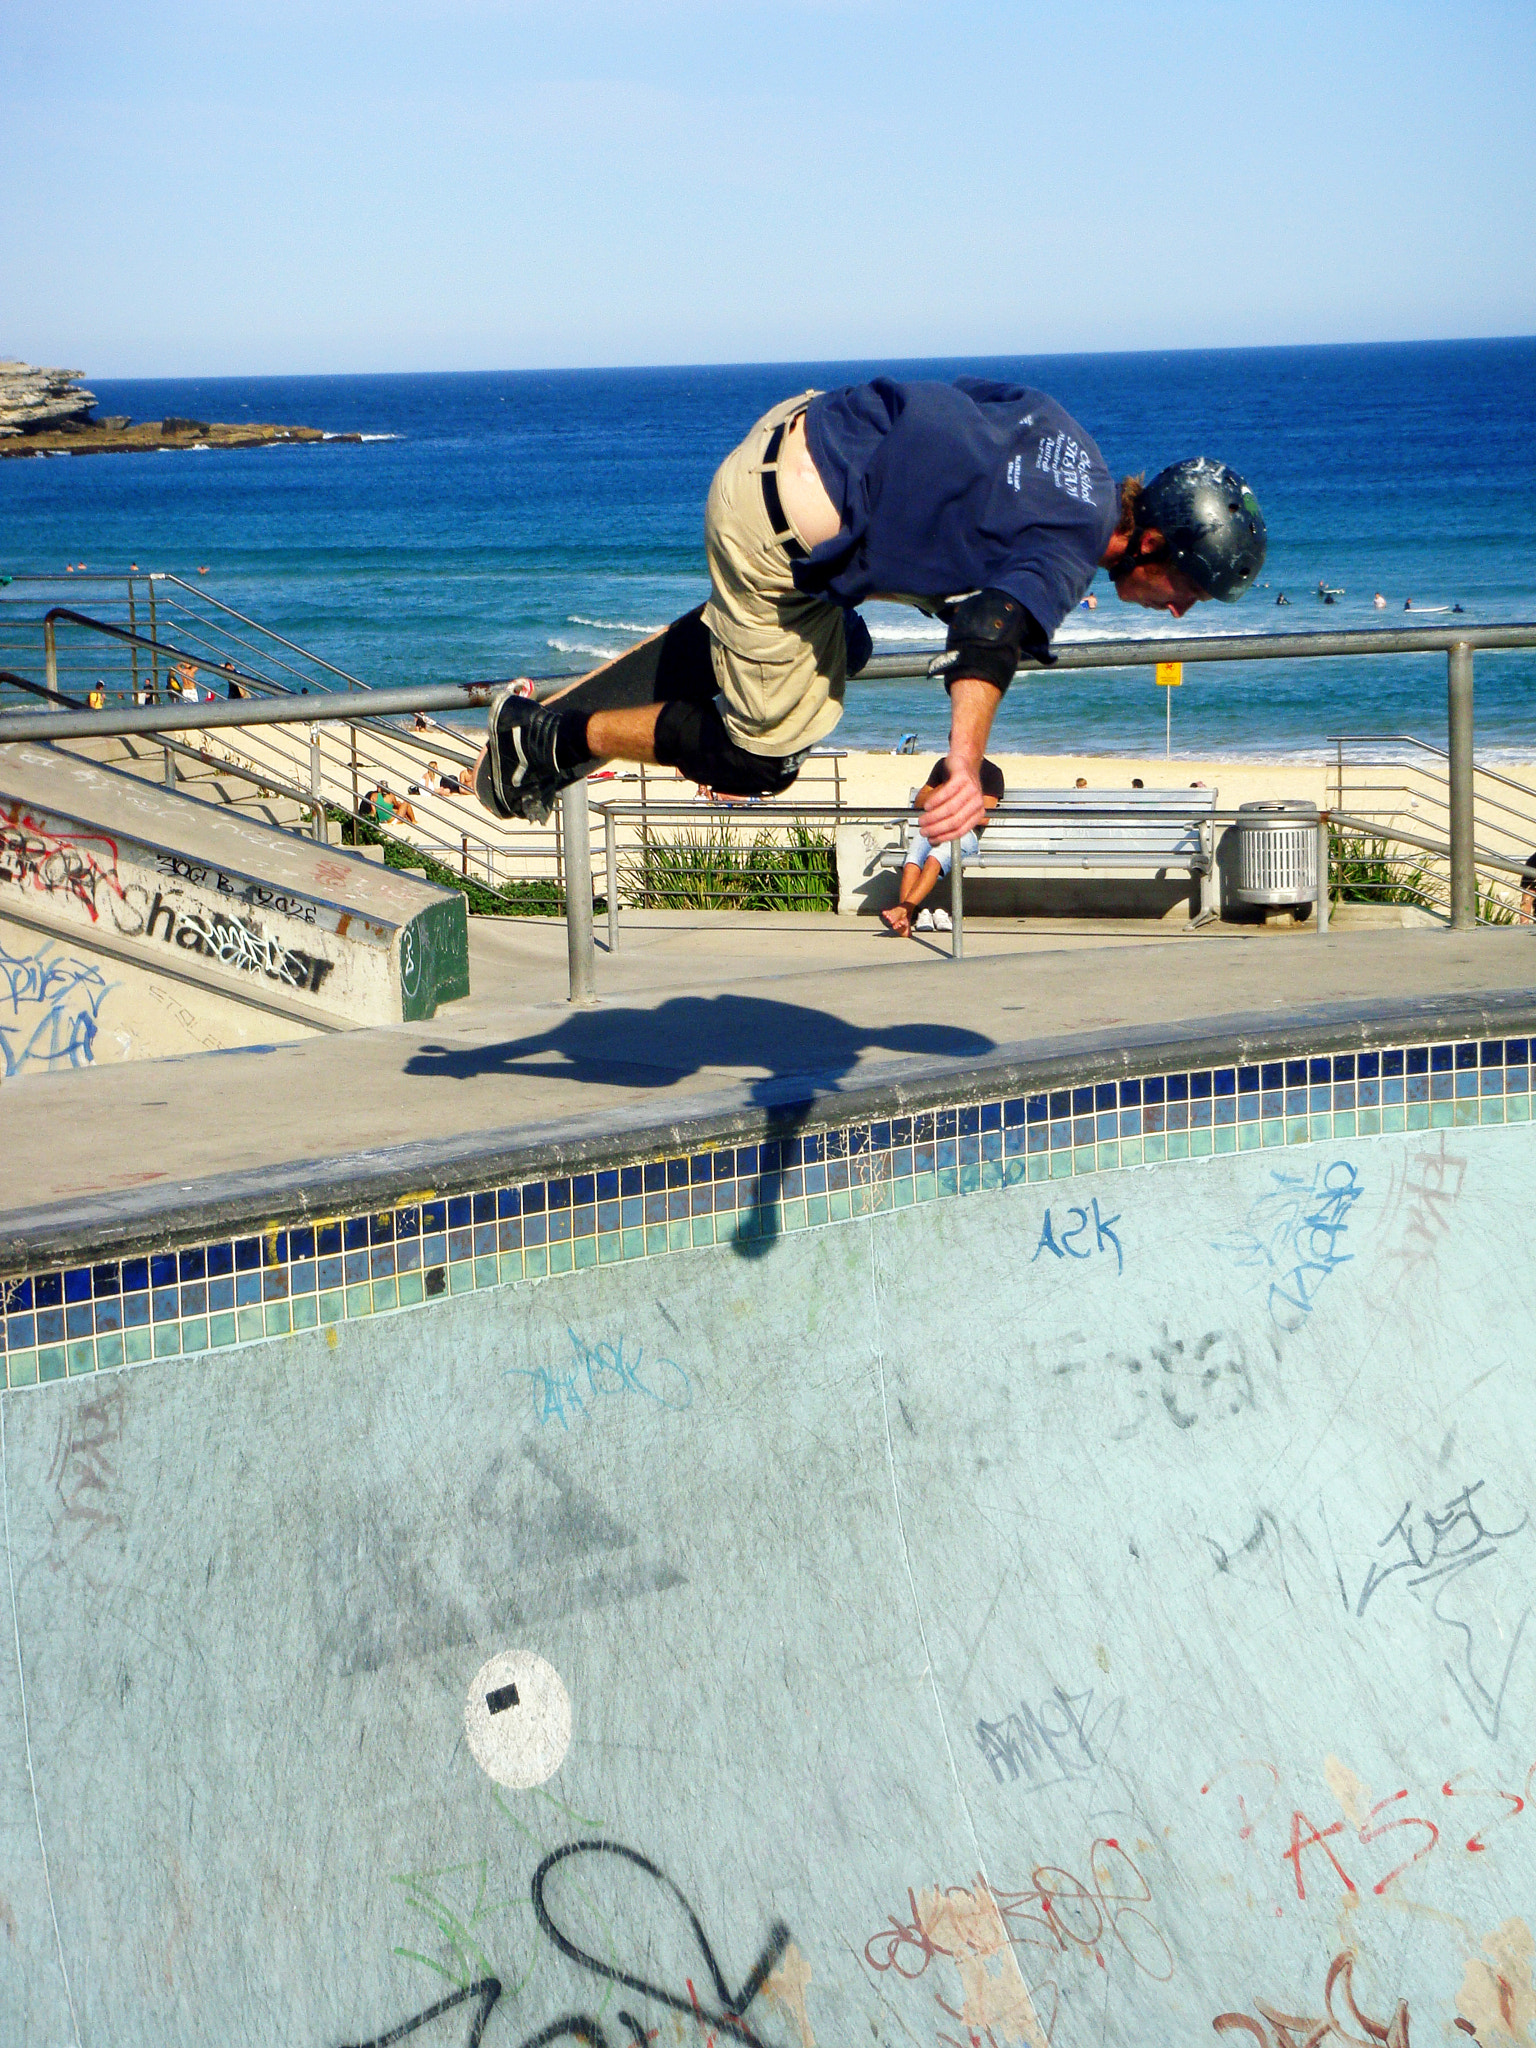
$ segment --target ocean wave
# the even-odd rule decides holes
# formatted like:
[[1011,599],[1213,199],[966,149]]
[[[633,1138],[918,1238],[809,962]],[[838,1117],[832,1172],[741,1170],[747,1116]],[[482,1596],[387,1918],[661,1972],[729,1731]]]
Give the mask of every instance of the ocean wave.
[[615,658],[626,650],[620,647],[606,646],[558,637],[550,637],[544,644],[554,652],[589,656],[599,661],[607,661]]
[[599,630],[649,635],[662,630],[668,621],[647,624],[619,619],[606,619],[570,613],[567,617],[567,623]]
[[384,433],[363,433],[359,435],[359,440],[365,443],[391,441],[402,438],[402,435],[395,433]]
[[942,644],[944,629],[940,622],[929,621],[911,627],[892,625],[877,619],[867,620],[873,641],[877,644],[925,645],[936,647]]

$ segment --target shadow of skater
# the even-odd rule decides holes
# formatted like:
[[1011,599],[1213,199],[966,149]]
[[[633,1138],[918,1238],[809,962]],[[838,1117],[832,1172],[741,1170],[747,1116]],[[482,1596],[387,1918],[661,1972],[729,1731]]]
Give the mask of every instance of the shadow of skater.
[[[674,997],[653,1009],[615,1008],[573,1010],[548,1030],[517,1039],[471,1046],[422,1045],[404,1069],[410,1076],[466,1080],[489,1075],[520,1075],[611,1087],[660,1090],[707,1070],[756,1073],[748,1086],[749,1099],[767,1112],[768,1136],[753,1149],[755,1169],[738,1188],[736,1251],[745,1257],[761,1256],[781,1234],[781,1203],[804,1192],[804,1175],[823,1163],[801,1155],[823,1143],[800,1135],[812,1114],[812,1096],[837,1088],[869,1052],[965,1063],[990,1050],[995,1042],[985,1034],[954,1025],[925,1023],[859,1024],[824,1011],[757,996]],[[866,1155],[864,1187],[876,1188],[875,1155]]]

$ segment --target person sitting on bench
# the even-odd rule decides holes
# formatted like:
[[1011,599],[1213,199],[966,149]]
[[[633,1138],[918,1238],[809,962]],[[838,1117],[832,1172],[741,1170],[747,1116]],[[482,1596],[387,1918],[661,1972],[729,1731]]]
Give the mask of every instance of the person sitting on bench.
[[[949,911],[920,909],[935,888],[941,875],[947,876],[950,872],[954,842],[944,842],[935,848],[923,834],[920,818],[935,792],[947,779],[951,769],[943,756],[934,762],[926,782],[912,801],[919,816],[909,828],[907,858],[901,871],[897,905],[880,913],[882,923],[893,936],[910,937],[914,930],[952,929]],[[1006,794],[1003,774],[993,761],[983,758],[979,772],[982,800],[989,815]],[[964,835],[961,841],[962,858],[974,858],[978,851],[978,833],[985,829],[985,817],[975,830]]]

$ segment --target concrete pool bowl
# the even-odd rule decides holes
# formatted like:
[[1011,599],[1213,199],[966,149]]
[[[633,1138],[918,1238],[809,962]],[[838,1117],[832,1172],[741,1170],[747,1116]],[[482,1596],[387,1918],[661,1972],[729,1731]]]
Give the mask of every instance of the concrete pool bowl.
[[1,1403],[11,1648],[0,1683],[0,2038],[26,2043],[741,2042],[758,2046],[1189,2043],[1227,2032],[1264,2042],[1530,2041],[1536,1864],[1536,1502],[1524,1222],[1536,1201],[1529,1114],[1536,1001],[1515,986],[1217,1016],[859,1071],[424,1148],[421,1143],[9,1213],[4,1236],[8,1386]]

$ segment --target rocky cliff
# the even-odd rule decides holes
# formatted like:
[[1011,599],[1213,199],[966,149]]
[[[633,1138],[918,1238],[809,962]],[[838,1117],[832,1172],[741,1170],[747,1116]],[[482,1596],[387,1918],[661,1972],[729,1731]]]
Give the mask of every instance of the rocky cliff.
[[58,429],[71,422],[86,423],[96,402],[94,394],[82,387],[83,371],[35,367],[17,360],[0,360],[0,438],[8,439],[43,429]]

